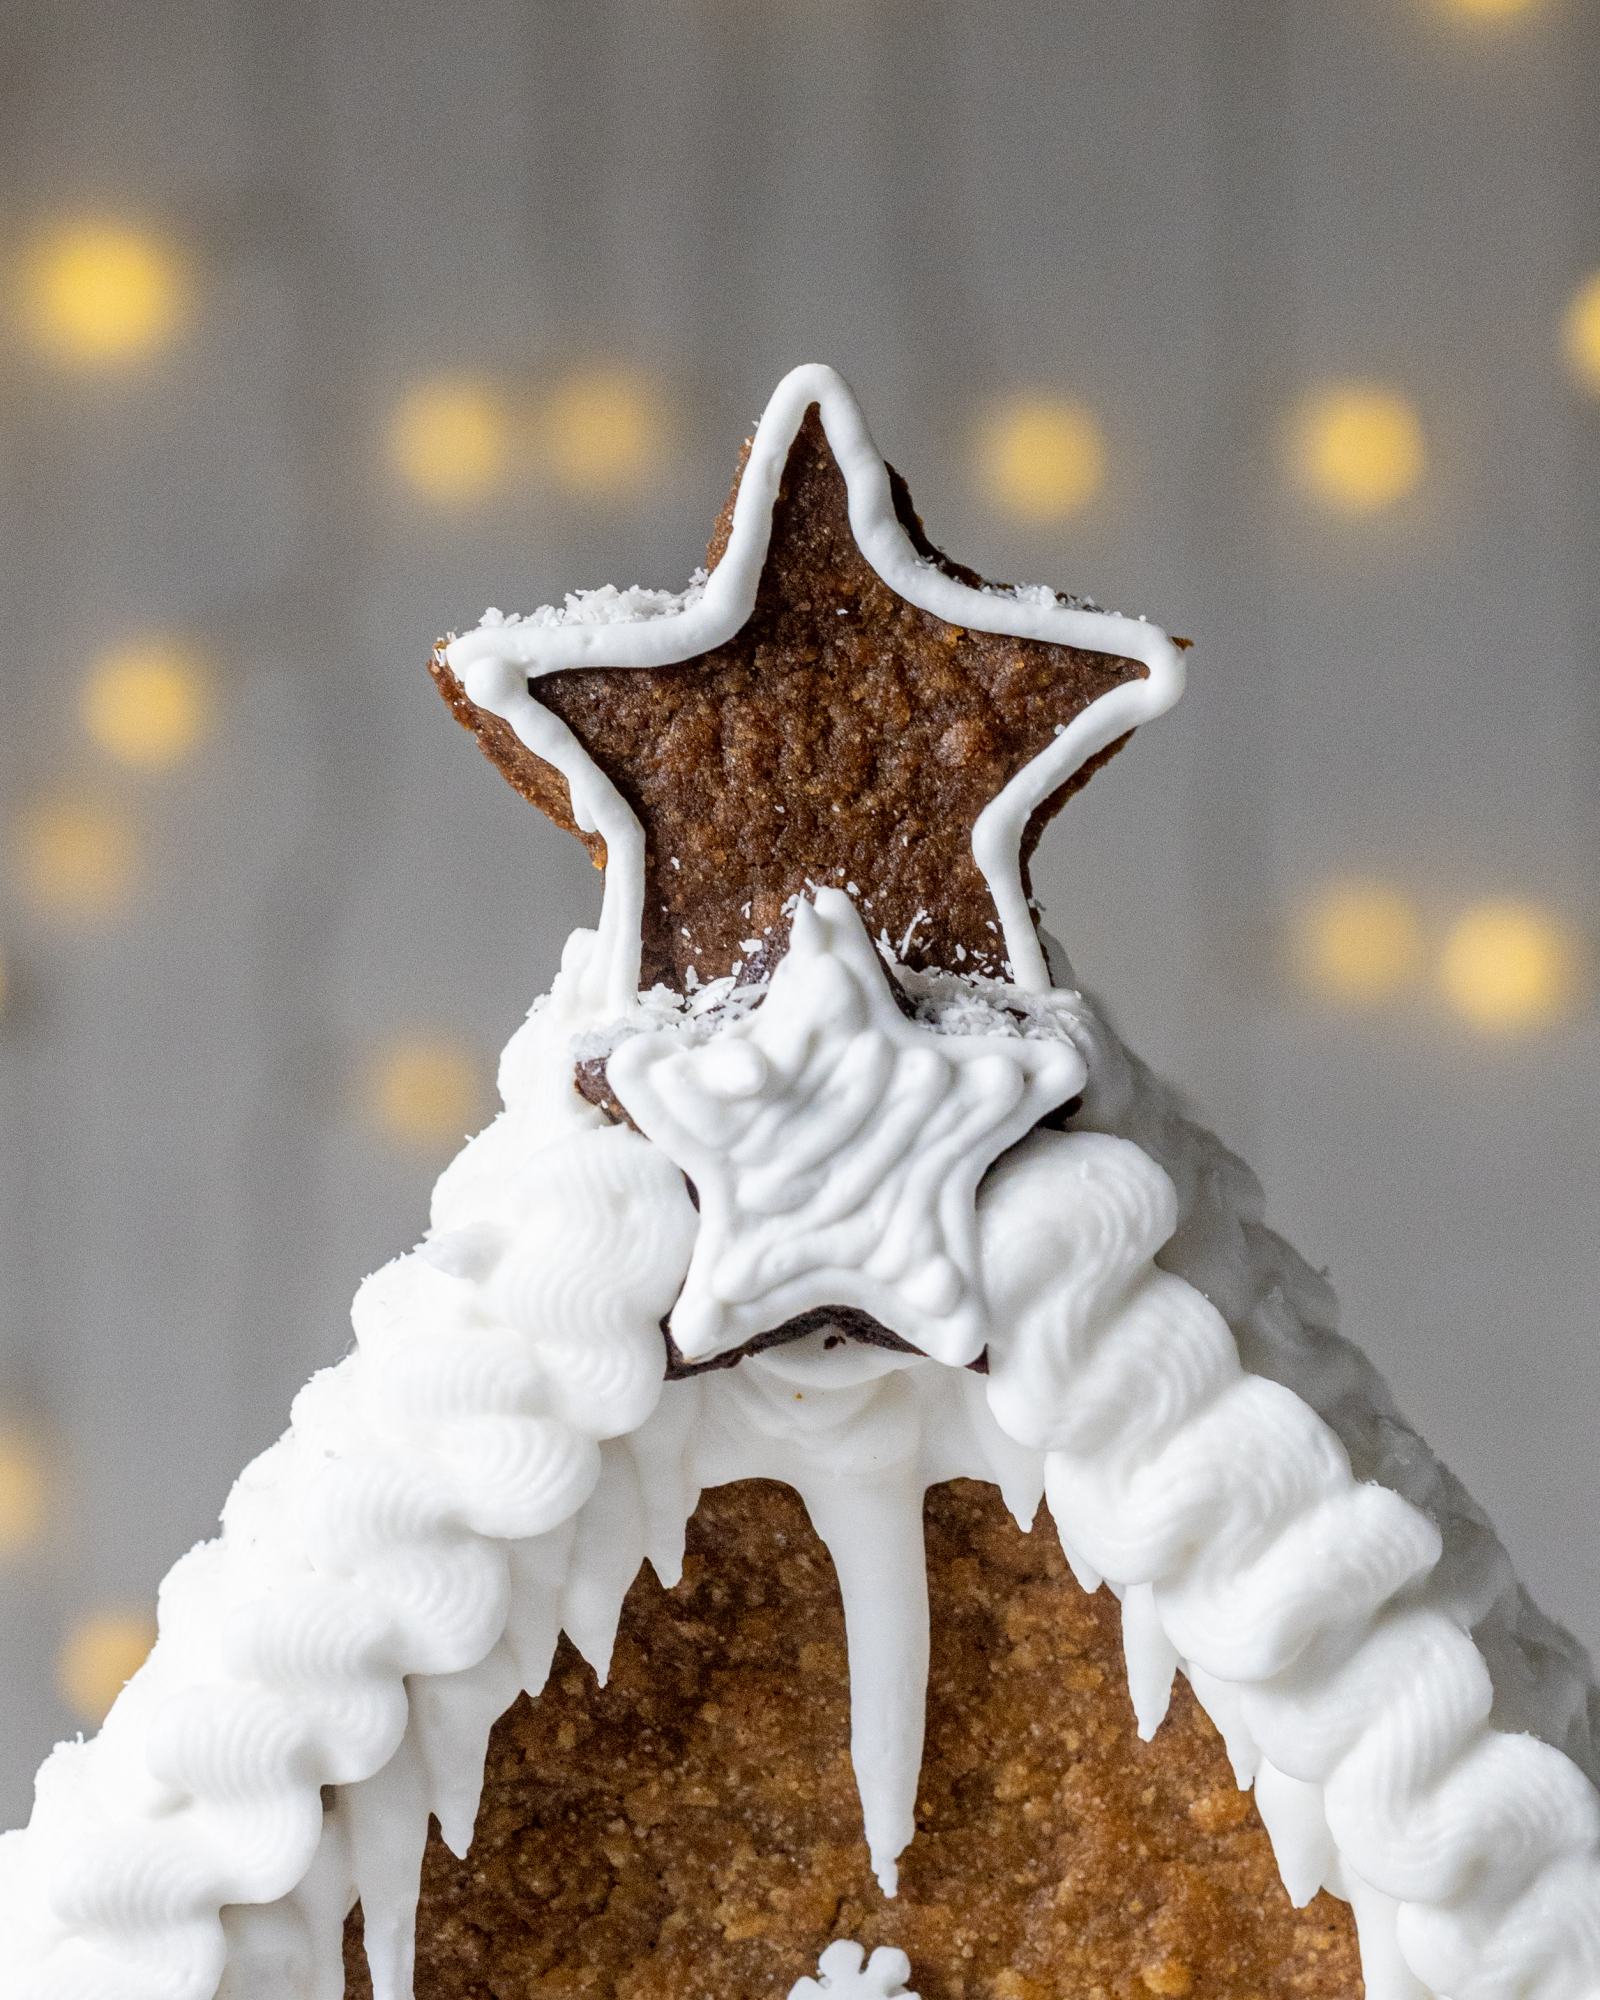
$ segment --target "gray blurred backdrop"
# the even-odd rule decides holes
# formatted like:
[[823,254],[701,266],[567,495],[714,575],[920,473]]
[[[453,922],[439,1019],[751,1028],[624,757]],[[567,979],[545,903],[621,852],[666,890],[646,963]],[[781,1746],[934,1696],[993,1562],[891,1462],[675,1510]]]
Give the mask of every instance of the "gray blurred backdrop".
[[1600,1041],[1590,983],[1600,825],[1600,290],[1600,25],[1585,0],[196,0],[192,0],[19,0],[5,15],[0,557],[7,584],[0,770],[0,1823],[24,1814],[33,1765],[127,1671],[163,1569],[210,1526],[236,1469],[278,1432],[302,1378],[343,1351],[355,1282],[420,1232],[434,1173],[490,1105],[493,1058],[598,895],[582,853],[515,799],[444,715],[421,670],[435,633],[601,580],[679,585],[700,555],[739,445],[780,371],[804,358],[842,365],[940,541],[989,573],[1086,591],[1194,637],[1190,694],[1057,822],[1037,873],[1054,929],[1131,1038],[1261,1171],[1273,1220],[1340,1283],[1347,1314],[1418,1422],[1489,1507],[1547,1607],[1600,1642],[1593,1438],[1600,1407]]

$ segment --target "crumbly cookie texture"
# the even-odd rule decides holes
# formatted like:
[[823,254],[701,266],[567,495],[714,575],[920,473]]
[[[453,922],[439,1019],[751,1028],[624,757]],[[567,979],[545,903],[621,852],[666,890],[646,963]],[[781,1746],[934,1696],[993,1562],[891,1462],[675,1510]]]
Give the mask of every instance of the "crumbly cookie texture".
[[[1155,1742],[1138,1741],[1126,1689],[1115,1601],[1077,1588],[1046,1518],[1024,1536],[991,1488],[965,1482],[934,1488],[926,1505],[934,1632],[928,1743],[916,1839],[904,1858],[899,1898],[884,1900],[868,1866],[850,1761],[846,1649],[836,1582],[795,1494],[766,1480],[708,1492],[691,1526],[684,1581],[669,1593],[647,1572],[631,1591],[605,1687],[564,1642],[546,1692],[518,1702],[494,1732],[476,1841],[464,1864],[430,1840],[419,1926],[417,2000],[778,2000],[836,1938],[904,1949],[922,2000],[1357,2000],[1364,1990],[1348,1907],[1324,1895],[1302,1911],[1291,1909],[1250,1797],[1238,1791],[1217,1734],[1181,1683]],[[357,1912],[346,1931],[347,2000],[370,2000]]]
[[[769,549],[752,616],[729,642],[686,663],[640,671],[581,668],[548,676],[535,689],[622,793],[647,830],[642,982],[677,986],[724,975],[757,945],[786,935],[785,903],[809,886],[859,884],[869,930],[886,934],[905,963],[998,972],[1003,957],[994,904],[971,851],[972,828],[981,810],[1093,700],[1147,669],[1111,655],[950,625],[905,600],[865,560],[850,528],[847,487],[813,409],[794,438],[775,507]],[[430,669],[448,704],[518,791],[575,833],[565,779],[525,747],[502,719],[474,705],[439,651]],[[892,474],[897,513],[925,558],[975,586],[981,581],[927,543],[902,481]],[[1091,761],[1035,811],[1023,843],[1023,870],[1046,821],[1111,751]],[[732,525],[731,495],[708,550],[714,568]],[[581,835],[601,863],[599,838]]]

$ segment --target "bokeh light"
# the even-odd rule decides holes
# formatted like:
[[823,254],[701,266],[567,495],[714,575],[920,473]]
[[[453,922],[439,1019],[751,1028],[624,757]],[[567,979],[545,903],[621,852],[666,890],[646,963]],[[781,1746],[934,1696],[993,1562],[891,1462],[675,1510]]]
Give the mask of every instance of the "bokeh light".
[[35,350],[56,364],[79,370],[115,369],[141,361],[169,343],[182,327],[190,307],[190,279],[177,248],[148,230],[121,221],[83,217],[61,221],[40,234],[24,257],[19,292],[23,327]]
[[1551,1027],[1571,1015],[1579,1003],[1583,986],[1583,953],[1571,926],[1557,913],[1537,903],[1508,899],[1480,902],[1463,911],[1450,928],[1442,947],[1437,974],[1441,995],[1452,1011],[1471,1027],[1486,1034],[1512,1036]]
[[1577,379],[1589,390],[1600,395],[1600,271],[1596,271],[1581,284],[1571,299],[1563,319],[1563,345],[1568,363]]
[[99,1726],[123,1688],[144,1663],[156,1639],[155,1621],[145,1612],[112,1607],[98,1611],[79,1620],[67,1634],[58,1658],[58,1689],[68,1708],[86,1725]]
[[1300,983],[1320,997],[1347,1007],[1370,1007],[1392,999],[1417,980],[1425,963],[1422,927],[1414,900],[1395,885],[1376,880],[1344,879],[1327,884],[1305,902],[1294,925],[1293,948]]
[[1077,401],[1040,392],[1004,397],[989,410],[980,423],[977,444],[977,468],[981,489],[992,506],[1013,518],[1035,525],[1068,518],[1089,504],[1102,489],[1106,470],[1106,450],[1100,427],[1093,413]]
[[46,1454],[40,1441],[19,1423],[0,1419],[0,1560],[21,1556],[35,1545],[43,1533],[47,1512],[48,1476]]
[[658,470],[666,445],[663,386],[639,369],[618,365],[601,365],[574,370],[556,383],[542,409],[541,461],[552,478],[570,493],[615,500],[636,490]]
[[422,1151],[461,1142],[482,1115],[486,1099],[485,1077],[472,1052],[457,1039],[443,1035],[411,1034],[392,1037],[373,1053],[366,1072],[362,1094],[365,1113],[372,1127],[392,1142]]
[[211,677],[201,661],[177,642],[157,637],[119,645],[94,662],[80,692],[80,716],[90,737],[109,757],[126,766],[153,771],[169,768],[186,759],[204,735],[211,709]]
[[1542,0],[1437,0],[1446,12],[1467,18],[1484,21],[1504,20],[1532,11]]
[[14,831],[12,861],[18,887],[39,910],[63,920],[88,923],[106,919],[121,912],[132,898],[141,874],[139,843],[133,826],[109,803],[91,793],[62,793],[39,800],[24,811]]
[[468,507],[492,495],[502,484],[510,463],[510,427],[503,400],[493,386],[478,378],[452,374],[416,382],[401,398],[390,415],[387,451],[393,472],[413,493],[435,505],[448,508]]
[[1372,382],[1328,383],[1307,396],[1295,414],[1290,433],[1291,466],[1300,485],[1313,498],[1333,510],[1351,515],[1367,515],[1389,508],[1415,490],[1426,471],[1426,448],[1421,422],[1412,403],[1398,391]]

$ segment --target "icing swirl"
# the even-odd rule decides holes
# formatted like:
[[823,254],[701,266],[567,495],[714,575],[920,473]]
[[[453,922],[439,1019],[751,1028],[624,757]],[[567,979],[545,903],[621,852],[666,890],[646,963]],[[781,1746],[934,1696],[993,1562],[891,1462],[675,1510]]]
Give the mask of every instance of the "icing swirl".
[[[224,1512],[221,1536],[180,1561],[161,1589],[158,1644],[93,1743],[61,1746],[41,1771],[29,1829],[0,1841],[0,1912],[20,1995],[209,2000],[225,1974],[228,1905],[273,1905],[329,1872],[322,1786],[368,1802],[416,1721],[407,1681],[460,1676],[504,1650],[518,1673],[536,1673],[524,1599],[540,1596],[536,1551],[579,1513],[601,1476],[603,1440],[642,1423],[662,1389],[661,1317],[679,1290],[695,1221],[680,1175],[640,1137],[579,1108],[526,1159],[471,1229],[448,1228],[367,1280],[354,1302],[355,1353],[315,1378],[296,1400],[290,1432],[243,1474]],[[493,1127],[453,1185],[503,1147]]]

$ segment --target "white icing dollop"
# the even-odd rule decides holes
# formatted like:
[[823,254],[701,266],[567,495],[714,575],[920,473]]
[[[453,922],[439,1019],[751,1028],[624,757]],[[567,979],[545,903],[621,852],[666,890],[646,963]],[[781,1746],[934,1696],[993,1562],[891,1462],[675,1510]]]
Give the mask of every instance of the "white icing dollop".
[[820,1958],[817,1977],[803,1977],[791,1989],[787,2000],[919,2000],[905,1985],[912,1969],[906,1954],[892,1947],[878,1947],[868,1959],[864,1947],[852,1941],[839,1940],[828,1946]]
[[795,910],[790,942],[762,1005],[708,1040],[686,1044],[668,1030],[629,1037],[610,1056],[609,1086],[643,1131],[682,1168],[698,1192],[699,1228],[687,1278],[669,1323],[677,1346],[691,1360],[722,1354],[799,1314],[830,1305],[859,1308],[939,1360],[962,1366],[981,1354],[988,1327],[977,1269],[976,1189],[989,1163],[1083,1085],[1084,1063],[1069,1040],[938,1032],[901,1012],[855,906],[845,893],[826,888]]

